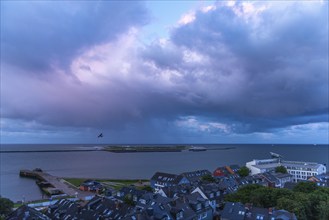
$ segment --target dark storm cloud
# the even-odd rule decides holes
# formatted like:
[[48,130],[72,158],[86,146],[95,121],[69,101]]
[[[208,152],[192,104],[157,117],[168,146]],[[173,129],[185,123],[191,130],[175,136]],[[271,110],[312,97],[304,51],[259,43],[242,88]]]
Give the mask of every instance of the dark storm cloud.
[[[258,4],[251,14],[245,13],[246,9],[242,2],[232,7],[219,4],[216,9],[207,12],[197,11],[193,21],[172,30],[171,41],[176,47],[176,51],[190,50],[206,57],[210,64],[205,67],[201,65],[191,67],[181,64],[186,68],[176,68],[176,66],[169,65],[159,68],[170,68],[181,72],[186,84],[192,85],[184,92],[193,94],[198,93],[202,98],[193,104],[203,106],[195,109],[195,115],[205,115],[216,118],[221,121],[227,121],[226,117],[230,118],[231,122],[245,123],[247,130],[244,132],[267,130],[273,128],[305,123],[326,121],[328,112],[328,18],[327,3],[306,4],[290,3],[280,8],[280,2],[269,4],[272,8],[257,12]],[[155,63],[158,63],[158,56],[155,50],[148,52],[148,58],[153,51]],[[204,85],[210,89],[204,89]],[[194,106],[184,106],[189,108]]]
[[[133,1],[124,4],[116,1],[86,2],[35,2],[28,4],[24,2],[2,3],[2,65],[1,111],[3,117],[12,121],[35,122],[34,128],[43,130],[67,127],[81,129],[111,129],[120,141],[131,135],[132,140],[158,140],[171,141],[202,137],[206,141],[209,134],[227,135],[240,133],[269,132],[297,125],[312,124],[306,128],[317,127],[311,123],[328,122],[328,2],[263,2],[239,3],[233,6],[225,6],[226,2],[220,2],[209,10],[196,10],[193,19],[172,28],[170,38],[165,40],[161,39],[148,45],[140,45],[138,30],[132,27],[144,25],[148,17],[141,3]],[[20,122],[22,129],[32,125]],[[47,71],[54,74],[34,74]]]
[[87,49],[91,46],[115,39],[120,34],[126,31],[133,26],[138,26],[146,24],[148,17],[146,10],[141,2],[133,1],[128,3],[117,1],[55,1],[51,2],[35,1],[3,1],[1,5],[1,48],[2,60],[7,63],[37,72],[45,72],[54,67],[66,68],[70,65],[72,58]]

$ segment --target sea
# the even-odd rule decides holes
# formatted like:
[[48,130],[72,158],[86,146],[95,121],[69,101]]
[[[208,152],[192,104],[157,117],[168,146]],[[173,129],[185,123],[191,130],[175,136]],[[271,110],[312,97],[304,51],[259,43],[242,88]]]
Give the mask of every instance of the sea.
[[[177,174],[188,171],[206,169],[212,172],[218,167],[226,165],[236,164],[242,166],[254,159],[263,159],[270,158],[270,152],[274,152],[283,156],[284,160],[315,162],[329,165],[329,145],[272,144],[247,144],[189,145],[192,146],[201,146],[207,148],[207,151],[194,152],[185,150],[181,152],[158,152],[136,153],[116,153],[101,151],[47,152],[27,152],[6,153],[3,151],[56,150],[80,150],[93,149],[96,145],[91,144],[87,145],[77,144],[73,145],[65,144],[51,145],[47,144],[33,145],[6,145],[2,144],[0,156],[0,195],[10,199],[15,202],[22,201],[30,201],[45,198],[33,179],[25,178],[19,176],[20,169],[31,169],[40,168],[44,171],[52,175],[61,177],[84,178],[123,179],[150,179],[155,172],[159,171]],[[159,146],[177,146],[175,145],[156,145]]]

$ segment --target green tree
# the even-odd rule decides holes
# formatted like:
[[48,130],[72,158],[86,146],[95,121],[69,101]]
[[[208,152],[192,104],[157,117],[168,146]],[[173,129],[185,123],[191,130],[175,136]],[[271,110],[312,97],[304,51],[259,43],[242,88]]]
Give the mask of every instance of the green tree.
[[311,212],[310,211],[310,215],[314,218],[309,218],[312,219],[329,219],[329,188],[318,188],[318,189],[312,192],[313,193],[308,193],[309,208]]
[[244,166],[240,168],[237,173],[242,177],[245,177],[249,175],[250,171],[246,166]]
[[147,185],[145,187],[144,185],[141,189],[149,192],[153,192],[153,188],[151,186]]
[[283,209],[296,214],[297,219],[300,220],[307,220],[307,215],[305,210],[305,206],[302,201],[298,201],[293,198],[281,197],[283,198],[278,199],[277,202],[276,208],[279,209]]
[[272,188],[267,188],[262,186],[256,185],[249,185],[242,187],[235,193],[230,194],[224,197],[225,201],[237,202],[246,203],[253,203],[255,206],[268,208],[271,207],[275,207],[278,209],[284,209],[295,214],[298,220],[329,220],[329,188],[318,187],[314,183],[310,182],[299,182],[293,190]]
[[266,187],[254,184],[249,184],[251,185],[247,185],[240,188],[239,189],[236,193],[229,194],[225,196],[225,200],[228,201],[233,202],[250,203],[251,201],[251,197],[254,192],[259,189],[264,188]]
[[251,203],[258,207],[265,207],[263,208],[273,207],[276,205],[276,201],[273,196],[273,193],[274,189],[272,188],[263,187],[263,188],[256,189],[255,191],[251,193],[250,200]]
[[310,193],[316,190],[317,188],[318,190],[318,186],[313,182],[299,182],[293,189],[293,191],[298,192]]
[[10,213],[11,211],[12,213],[12,209],[14,205],[14,204],[10,199],[4,198],[0,196],[0,217],[4,217]]
[[317,207],[315,208],[317,208],[318,218],[320,220],[328,220],[329,218],[329,200],[325,201],[320,201]]
[[124,203],[125,203],[129,205],[134,206],[135,204],[135,203],[132,198],[132,195],[131,194],[127,194],[124,198]]
[[288,173],[286,168],[283,166],[279,166],[275,168],[275,172],[277,173],[281,173],[285,174]]
[[203,176],[202,176],[201,180],[203,181],[210,182],[215,182],[216,180],[212,175],[208,174]]

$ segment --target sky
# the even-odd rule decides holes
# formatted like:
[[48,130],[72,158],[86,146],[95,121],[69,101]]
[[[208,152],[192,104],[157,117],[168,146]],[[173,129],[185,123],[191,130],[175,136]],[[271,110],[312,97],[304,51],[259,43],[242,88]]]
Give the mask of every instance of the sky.
[[[196,1],[1,1],[1,143],[91,143],[108,144],[225,143],[270,143],[329,144],[328,39],[328,1]],[[103,133],[103,138],[97,138],[99,133]]]

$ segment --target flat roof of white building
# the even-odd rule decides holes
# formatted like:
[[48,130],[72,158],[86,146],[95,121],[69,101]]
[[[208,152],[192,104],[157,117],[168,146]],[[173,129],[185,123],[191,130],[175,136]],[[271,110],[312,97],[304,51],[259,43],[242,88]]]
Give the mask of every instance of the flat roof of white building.
[[311,162],[306,162],[290,161],[282,161],[282,165],[292,167],[301,167],[306,168],[315,169],[319,168],[322,164],[315,163]]
[[322,164],[311,162],[292,161],[283,161],[283,159],[280,163],[279,160],[275,159],[267,159],[263,160],[253,160],[257,163],[256,164],[252,164],[250,165],[259,169],[269,169],[277,167],[283,165],[281,166],[296,168],[302,168],[317,169],[321,166],[325,166]]

